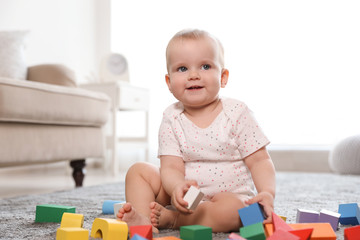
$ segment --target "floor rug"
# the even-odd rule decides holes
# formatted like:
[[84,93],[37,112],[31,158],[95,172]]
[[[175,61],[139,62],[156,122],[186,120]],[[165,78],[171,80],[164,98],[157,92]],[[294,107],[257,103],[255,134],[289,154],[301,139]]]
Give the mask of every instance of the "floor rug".
[[[51,204],[71,206],[76,206],[76,212],[85,215],[84,228],[90,229],[95,218],[100,217],[104,217],[108,218],[113,216],[102,214],[102,204],[104,200],[124,200],[124,183],[119,182],[103,185],[80,188],[68,191],[63,191],[46,194],[25,196],[5,199],[0,200],[0,239],[56,239],[56,231],[60,224],[58,223],[35,223],[35,213],[36,205],[45,204]],[[324,209],[331,211],[337,212],[339,204],[344,203],[360,203],[360,176],[350,175],[339,175],[327,173],[299,173],[279,172],[277,175],[277,184],[275,206],[275,211],[278,215],[287,216],[287,223],[295,223],[297,209],[300,208],[317,211]],[[154,235],[154,237],[167,236],[175,236],[179,237],[179,231],[167,230],[161,230],[159,234]],[[227,233],[218,233],[213,235],[213,240],[225,240],[228,235]],[[336,233],[338,239],[343,239],[343,229],[349,226],[340,226]]]

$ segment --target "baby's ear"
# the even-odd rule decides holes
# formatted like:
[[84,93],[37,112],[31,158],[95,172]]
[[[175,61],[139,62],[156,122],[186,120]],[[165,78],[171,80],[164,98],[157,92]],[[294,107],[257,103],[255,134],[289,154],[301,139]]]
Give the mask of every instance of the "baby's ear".
[[223,68],[222,70],[221,77],[221,88],[225,88],[225,87],[227,84],[229,75],[229,71],[227,69]]
[[170,78],[169,74],[166,74],[165,77],[166,83],[170,91],[171,91]]

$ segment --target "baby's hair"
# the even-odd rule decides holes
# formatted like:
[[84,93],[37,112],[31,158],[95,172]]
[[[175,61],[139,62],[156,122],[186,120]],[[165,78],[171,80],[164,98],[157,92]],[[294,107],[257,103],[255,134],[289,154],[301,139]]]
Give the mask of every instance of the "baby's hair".
[[212,39],[215,42],[219,49],[219,61],[222,69],[223,67],[224,69],[224,50],[223,46],[219,40],[217,38],[206,31],[197,29],[184,29],[175,34],[171,39],[168,44],[166,50],[166,54],[167,70],[168,68],[168,50],[171,43],[175,40],[189,39],[194,40],[207,37]]

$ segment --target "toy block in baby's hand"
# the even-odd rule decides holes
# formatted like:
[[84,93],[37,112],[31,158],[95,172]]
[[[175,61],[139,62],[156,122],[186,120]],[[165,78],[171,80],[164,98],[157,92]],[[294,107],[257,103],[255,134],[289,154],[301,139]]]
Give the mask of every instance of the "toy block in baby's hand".
[[188,204],[187,208],[190,210],[195,210],[195,209],[200,202],[204,196],[204,194],[197,188],[193,186],[191,186],[187,192],[184,197],[184,202],[185,200]]
[[340,204],[339,206],[338,213],[341,214],[340,218],[339,220],[341,224],[346,225],[359,225],[360,223],[360,211],[357,203],[349,203],[347,204]]
[[255,203],[248,206],[238,210],[239,215],[241,219],[242,225],[245,226],[251,225],[256,223],[261,222],[261,223],[265,220],[264,213],[262,207],[257,203]]

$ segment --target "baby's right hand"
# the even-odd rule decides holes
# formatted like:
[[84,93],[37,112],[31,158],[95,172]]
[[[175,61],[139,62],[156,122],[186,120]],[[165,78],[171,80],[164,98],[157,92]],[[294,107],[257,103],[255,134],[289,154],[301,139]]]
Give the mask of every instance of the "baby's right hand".
[[184,213],[191,213],[194,211],[187,209],[188,204],[183,198],[187,191],[189,190],[190,186],[193,186],[198,187],[198,185],[196,181],[192,180],[188,180],[186,181],[181,183],[177,185],[176,186],[173,191],[171,198],[172,204],[179,212]]

